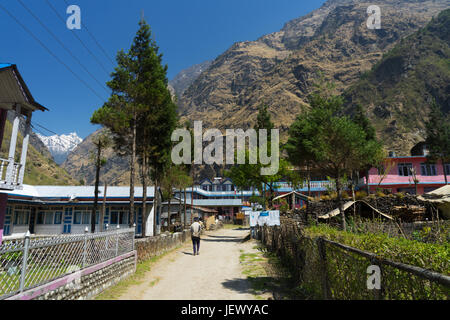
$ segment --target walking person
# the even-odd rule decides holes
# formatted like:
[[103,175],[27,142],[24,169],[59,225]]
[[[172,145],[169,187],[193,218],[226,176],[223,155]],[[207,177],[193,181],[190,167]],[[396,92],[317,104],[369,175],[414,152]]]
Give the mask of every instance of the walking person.
[[194,220],[193,224],[190,227],[192,243],[193,243],[193,248],[194,256],[197,255],[199,255],[200,243],[200,238],[201,230],[202,228],[200,223],[198,217],[195,217]]

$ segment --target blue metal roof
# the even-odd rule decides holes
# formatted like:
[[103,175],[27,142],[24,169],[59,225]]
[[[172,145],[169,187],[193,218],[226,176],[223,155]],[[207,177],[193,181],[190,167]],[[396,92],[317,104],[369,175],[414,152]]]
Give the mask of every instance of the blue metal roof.
[[6,63],[0,63],[0,69],[5,68],[12,66],[12,64]]

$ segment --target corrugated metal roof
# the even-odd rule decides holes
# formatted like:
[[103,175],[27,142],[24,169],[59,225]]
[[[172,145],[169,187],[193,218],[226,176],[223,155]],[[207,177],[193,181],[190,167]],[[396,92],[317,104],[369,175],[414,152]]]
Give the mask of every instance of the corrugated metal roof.
[[[95,186],[33,186],[23,184],[23,190],[15,190],[7,192],[6,193],[19,196],[43,198],[90,198],[94,197]],[[107,198],[129,198],[130,194],[130,188],[126,186],[107,186]],[[142,187],[135,187],[134,193],[135,197],[143,197]],[[154,187],[147,187],[147,197],[154,197]],[[104,187],[99,187],[99,197],[103,197]]]
[[[214,207],[231,206],[242,206],[242,200],[240,199],[194,199],[193,201],[193,205],[196,206]],[[189,203],[189,199],[187,199],[187,203]]]

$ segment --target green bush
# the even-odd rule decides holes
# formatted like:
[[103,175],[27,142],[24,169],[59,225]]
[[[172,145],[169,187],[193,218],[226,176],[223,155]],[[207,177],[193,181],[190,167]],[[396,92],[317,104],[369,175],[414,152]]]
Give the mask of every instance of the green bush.
[[402,238],[394,238],[380,233],[374,234],[370,233],[360,234],[356,234],[349,232],[345,232],[323,224],[309,227],[305,229],[305,235],[312,237],[317,237],[319,236],[366,251],[374,253],[383,258],[432,270],[443,274],[450,275],[450,245],[448,242],[443,244],[430,243],[426,243],[414,240],[409,240]]
[[[313,257],[319,249],[315,244],[317,238],[321,237],[365,251],[375,253],[378,257],[431,270],[446,275],[450,275],[450,247],[448,242],[444,244],[425,243],[401,238],[393,238],[383,234],[357,234],[341,231],[326,225],[319,225],[305,228],[305,237],[302,241],[305,257]],[[327,275],[331,298],[336,299],[377,299],[374,290],[367,290],[367,267],[375,263],[367,258],[356,253],[347,251],[325,242],[326,262]],[[382,264],[381,269],[382,289],[381,298],[396,300],[448,299],[450,295],[450,288],[388,265]],[[322,298],[319,283],[324,279],[315,275],[314,271],[321,270],[321,260],[307,258],[302,269],[303,276],[300,285],[302,289],[307,290],[314,287],[311,295]]]

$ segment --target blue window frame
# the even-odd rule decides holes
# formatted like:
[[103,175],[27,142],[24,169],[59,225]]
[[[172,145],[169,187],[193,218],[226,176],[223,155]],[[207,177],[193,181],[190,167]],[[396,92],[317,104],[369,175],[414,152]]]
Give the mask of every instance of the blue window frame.
[[54,218],[54,224],[61,224],[62,222],[62,212],[58,211],[56,213],[55,211]]
[[73,220],[73,224],[81,224],[82,218],[82,212],[80,211],[75,211],[74,214]]

